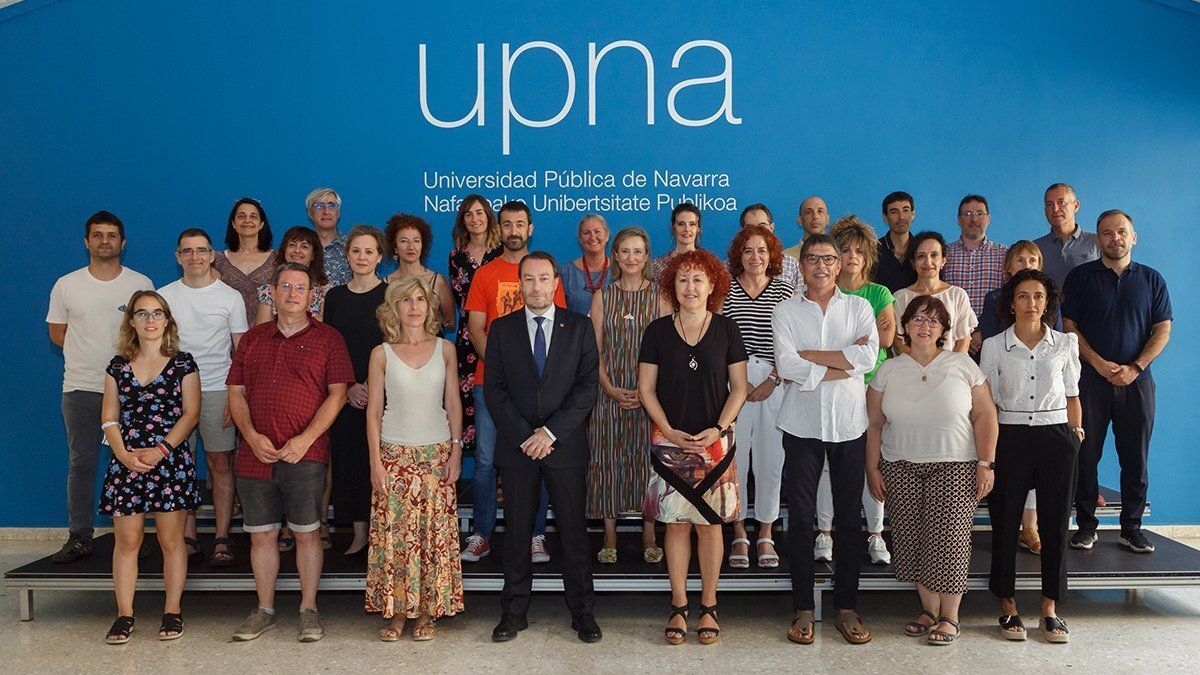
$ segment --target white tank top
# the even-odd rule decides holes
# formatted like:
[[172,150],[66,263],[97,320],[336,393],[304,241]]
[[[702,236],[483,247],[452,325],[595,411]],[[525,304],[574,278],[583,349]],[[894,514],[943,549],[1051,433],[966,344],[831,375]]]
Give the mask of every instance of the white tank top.
[[382,344],[385,355],[385,388],[386,402],[381,425],[381,441],[391,444],[416,446],[429,445],[444,442],[450,438],[448,419],[444,407],[445,365],[443,357],[443,339],[438,339],[430,359],[420,368],[414,369],[403,361],[388,344]]

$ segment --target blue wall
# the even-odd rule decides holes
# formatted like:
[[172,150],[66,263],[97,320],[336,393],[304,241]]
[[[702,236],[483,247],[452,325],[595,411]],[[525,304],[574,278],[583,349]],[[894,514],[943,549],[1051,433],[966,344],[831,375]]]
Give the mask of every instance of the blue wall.
[[[59,407],[62,355],[47,341],[44,320],[49,289],[57,277],[86,263],[80,232],[86,216],[102,207],[120,214],[129,230],[126,264],[163,284],[178,276],[170,250],[181,227],[204,226],[219,239],[232,199],[245,194],[263,199],[278,231],[305,222],[302,199],[313,186],[333,185],[345,196],[344,223],[380,223],[397,210],[423,213],[426,194],[462,195],[471,190],[424,190],[423,172],[527,172],[547,170],[727,172],[731,187],[700,190],[742,204],[762,200],[773,207],[785,239],[795,240],[794,210],[806,194],[822,193],[835,215],[857,211],[882,230],[878,203],[890,190],[905,189],[917,196],[917,226],[957,236],[954,215],[960,196],[980,191],[992,201],[992,238],[1006,242],[1043,233],[1042,190],[1054,180],[1076,185],[1087,226],[1105,208],[1120,207],[1134,214],[1141,238],[1134,257],[1161,270],[1174,292],[1175,325],[1172,343],[1156,367],[1160,406],[1151,462],[1152,523],[1200,523],[1192,476],[1194,400],[1197,301],[1194,233],[1200,201],[1200,12],[1189,0],[1036,3],[830,3],[790,5],[669,2],[638,10],[629,3],[466,7],[444,3],[183,3],[26,0],[0,12],[0,222],[9,239],[0,286],[8,306],[0,368],[0,526],[65,526],[64,484],[66,457]],[[536,39],[556,43],[570,56],[577,78],[574,105],[561,123],[544,129],[512,125],[509,154],[502,149],[502,43],[517,46]],[[694,48],[672,69],[674,51],[690,40],[717,40],[733,55],[732,117],[694,128],[674,122],[667,108],[668,91],[682,79],[720,75],[724,62],[716,49]],[[526,118],[545,119],[558,112],[568,87],[562,63],[548,50],[531,50],[513,68],[511,96]],[[428,44],[429,107],[441,119],[459,119],[475,101],[475,44],[485,43],[485,124],[443,130],[424,121],[418,95],[418,43]],[[596,125],[588,125],[588,44],[638,40],[655,59],[655,125],[646,125],[645,64],[628,48],[607,55],[598,72]],[[576,214],[538,213],[535,245],[573,256]],[[713,84],[685,88],[677,100],[679,114],[699,120],[719,110],[725,90]],[[648,225],[660,250],[667,244],[666,211],[611,214],[613,225]],[[709,211],[703,242],[723,249],[737,213]],[[438,234],[432,260],[444,265],[452,215],[427,213]],[[1112,449],[1104,459],[1103,481],[1116,484]],[[541,190],[488,190],[528,199]],[[617,193],[685,192],[648,188]]]

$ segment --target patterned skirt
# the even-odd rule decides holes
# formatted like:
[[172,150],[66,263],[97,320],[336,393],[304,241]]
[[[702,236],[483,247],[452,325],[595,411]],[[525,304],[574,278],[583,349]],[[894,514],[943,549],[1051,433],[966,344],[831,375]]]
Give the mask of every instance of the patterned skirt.
[[715,525],[734,521],[739,515],[739,494],[736,463],[734,456],[736,448],[732,429],[728,431],[701,454],[687,453],[671,443],[655,428],[653,432],[650,459],[652,469],[646,490],[643,511],[646,517],[665,523],[689,523],[699,525]]
[[387,490],[386,494],[372,493],[365,607],[367,612],[379,612],[386,620],[400,614],[412,619],[425,612],[434,618],[456,614],[464,609],[455,485],[441,485],[441,468],[452,451],[449,440],[438,444],[419,446],[405,446],[381,443],[381,455]]

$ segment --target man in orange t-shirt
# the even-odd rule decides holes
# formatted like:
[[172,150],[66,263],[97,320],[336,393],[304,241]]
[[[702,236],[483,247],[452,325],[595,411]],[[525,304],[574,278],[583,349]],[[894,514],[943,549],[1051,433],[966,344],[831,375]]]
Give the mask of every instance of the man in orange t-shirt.
[[[465,305],[468,315],[468,329],[472,345],[479,357],[474,387],[476,438],[472,489],[474,530],[460,556],[464,562],[476,562],[491,552],[490,538],[494,530],[497,506],[495,456],[496,428],[488,411],[483,391],[487,332],[494,320],[524,307],[519,280],[519,263],[528,251],[528,243],[533,231],[530,209],[522,202],[511,201],[504,204],[498,212],[503,248],[501,256],[480,267],[473,277]],[[544,563],[549,561],[544,539],[548,494],[543,487],[531,545],[532,563]],[[555,292],[555,305],[565,308],[567,303],[560,283]]]

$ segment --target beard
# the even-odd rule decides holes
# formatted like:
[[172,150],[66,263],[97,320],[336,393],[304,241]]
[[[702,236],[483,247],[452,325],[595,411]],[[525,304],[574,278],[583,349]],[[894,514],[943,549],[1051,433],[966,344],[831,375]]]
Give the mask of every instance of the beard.
[[509,237],[504,239],[504,248],[510,251],[518,251],[524,248],[528,240],[524,238],[516,237]]

